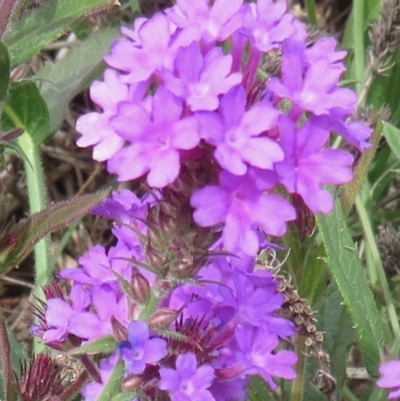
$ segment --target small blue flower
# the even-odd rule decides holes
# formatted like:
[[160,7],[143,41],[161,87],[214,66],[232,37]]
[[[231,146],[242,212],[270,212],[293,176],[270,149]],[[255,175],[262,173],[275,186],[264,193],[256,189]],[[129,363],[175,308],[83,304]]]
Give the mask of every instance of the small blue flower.
[[124,360],[127,373],[139,374],[143,373],[147,364],[152,364],[157,362],[164,358],[167,354],[167,345],[166,341],[160,338],[149,338],[149,329],[147,325],[144,321],[135,321],[130,324],[128,330],[128,340],[122,342],[117,345],[121,358]]

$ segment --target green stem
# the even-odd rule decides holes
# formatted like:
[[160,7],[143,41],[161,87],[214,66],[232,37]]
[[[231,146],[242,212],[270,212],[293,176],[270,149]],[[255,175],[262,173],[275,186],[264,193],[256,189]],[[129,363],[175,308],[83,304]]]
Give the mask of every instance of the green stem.
[[317,20],[316,13],[315,4],[314,0],[306,0],[305,3],[308,17],[309,21],[310,24],[316,26],[317,24]]
[[[24,163],[27,181],[28,194],[31,214],[38,212],[44,209],[46,205],[46,192],[44,184],[45,180],[40,158],[40,152],[29,133],[25,130],[23,134],[18,137],[18,143],[25,155]],[[48,283],[51,277],[51,270],[49,250],[49,238],[45,237],[36,244],[34,248],[35,260],[35,294],[38,299],[44,300],[44,294],[42,290],[42,286]],[[5,105],[4,110],[12,120],[17,127],[24,125],[11,108]],[[35,341],[35,352],[40,352],[44,350],[44,346]]]
[[400,332],[400,327],[394,303],[390,292],[387,280],[373,232],[371,224],[365,207],[359,195],[357,195],[355,203],[358,213],[362,225],[366,240],[368,246],[373,260],[375,269],[384,295],[386,305],[387,305],[390,323],[395,337],[399,336]]
[[[24,133],[19,139],[18,142],[25,153],[32,167],[27,162],[25,165],[31,214],[38,212],[44,209],[46,205],[45,189],[44,182],[44,174],[41,165],[39,150],[38,148],[34,146],[32,138],[28,134]],[[35,257],[36,285],[36,296],[43,298],[42,286],[49,283],[51,277],[51,273],[49,251],[49,237],[45,237],[36,244],[34,249]]]

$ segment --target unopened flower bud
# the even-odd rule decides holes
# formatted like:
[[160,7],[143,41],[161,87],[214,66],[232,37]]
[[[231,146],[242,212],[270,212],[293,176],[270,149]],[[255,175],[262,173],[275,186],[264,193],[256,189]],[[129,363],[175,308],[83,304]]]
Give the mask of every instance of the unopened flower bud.
[[127,339],[128,335],[126,327],[121,324],[114,316],[111,316],[111,324],[113,331],[114,336],[118,342],[121,341],[123,341]]
[[176,318],[180,312],[175,310],[164,308],[165,309],[160,309],[155,312],[149,319],[149,324],[150,328],[155,329],[165,328],[169,326]]
[[148,280],[136,269],[135,269],[132,274],[132,291],[135,298],[139,303],[145,303],[149,300],[150,296],[150,286]]
[[130,374],[124,378],[122,385],[122,390],[126,392],[132,391],[136,389],[141,385],[144,380],[144,375],[142,375]]

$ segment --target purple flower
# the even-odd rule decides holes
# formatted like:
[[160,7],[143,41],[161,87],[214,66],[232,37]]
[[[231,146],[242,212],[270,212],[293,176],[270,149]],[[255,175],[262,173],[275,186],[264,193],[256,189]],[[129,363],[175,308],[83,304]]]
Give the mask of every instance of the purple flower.
[[107,198],[98,206],[93,209],[91,213],[100,215],[114,221],[112,231],[114,235],[130,249],[135,248],[135,252],[141,249],[141,244],[137,233],[147,234],[147,227],[144,222],[146,218],[149,208],[154,205],[155,201],[153,194],[146,194],[140,199],[132,192],[126,189],[123,189],[118,192],[114,191],[112,194],[112,199]]
[[343,122],[347,115],[340,110],[332,109],[329,116],[322,116],[316,119],[316,124],[340,135],[349,143],[354,146],[362,152],[371,145],[368,141],[372,131],[370,127],[363,123],[358,121],[353,121]]
[[78,284],[73,284],[70,294],[70,303],[60,298],[56,298],[48,299],[47,301],[45,317],[47,329],[44,334],[42,339],[44,343],[61,342],[65,340],[70,332],[71,320],[77,315],[81,313],[89,306],[90,300],[90,292]]
[[79,259],[79,262],[82,267],[76,268],[70,268],[64,269],[60,272],[59,276],[65,279],[70,279],[82,284],[98,285],[107,284],[111,285],[114,289],[118,288],[116,276],[113,274],[113,270],[127,279],[130,279],[132,266],[128,259],[132,257],[132,251],[125,246],[118,244],[118,246],[110,248],[107,256],[104,247],[97,245],[89,249],[87,253]]
[[293,325],[288,320],[275,316],[275,312],[280,309],[285,299],[283,294],[277,292],[275,282],[275,286],[262,287],[256,288],[245,274],[236,270],[233,275],[234,292],[224,286],[220,286],[220,292],[224,297],[224,304],[234,307],[234,309],[239,323],[257,327],[263,326],[268,332],[276,334],[281,337],[286,338],[294,334]]
[[149,329],[147,325],[144,321],[134,321],[130,323],[128,330],[128,340],[120,343],[117,345],[121,358],[124,360],[127,373],[139,374],[143,373],[147,364],[153,364],[161,360],[168,354],[166,341],[160,338],[149,338]]
[[118,114],[112,120],[112,125],[118,134],[128,140],[131,144],[121,150],[108,161],[108,171],[118,174],[119,181],[126,181],[135,179],[148,172],[147,181],[150,186],[161,188],[173,182],[180,172],[180,160],[179,149],[187,150],[196,147],[200,140],[197,121],[193,116],[182,118],[183,102],[161,86],[152,99],[152,109],[150,113],[142,106],[137,104],[125,103],[120,104]]
[[220,223],[225,223],[223,230],[223,244],[227,251],[234,253],[240,251],[248,255],[253,255],[258,251],[259,241],[256,230],[257,226],[262,228],[266,234],[281,236],[286,232],[286,222],[295,218],[294,208],[284,199],[274,194],[268,194],[264,191],[272,186],[265,185],[260,187],[256,174],[253,170],[242,176],[235,176],[225,171],[220,174],[220,186],[207,186],[194,193],[191,199],[191,205],[195,208],[194,219],[202,227],[214,226]]
[[103,113],[93,112],[85,114],[78,119],[76,129],[83,136],[77,140],[77,145],[81,147],[86,147],[91,145],[95,145],[93,151],[93,159],[99,161],[103,161],[108,159],[121,149],[124,143],[124,139],[117,135],[109,123],[110,119],[117,113],[117,108],[119,103],[134,98],[139,98],[142,94],[138,92],[133,97],[128,85],[122,83],[120,76],[116,71],[109,69],[104,72],[104,82],[95,81],[91,86],[90,91],[91,99],[103,109]]
[[196,357],[193,353],[186,353],[188,354],[179,355],[176,361],[176,370],[167,368],[161,368],[159,372],[161,378],[159,384],[159,389],[168,391],[172,401],[216,401],[208,389],[211,385],[214,379],[214,368],[209,365],[202,365],[198,368]]
[[236,340],[240,349],[244,356],[247,368],[246,373],[250,375],[260,374],[273,390],[278,386],[272,381],[272,376],[291,380],[296,378],[296,374],[292,367],[297,361],[297,357],[295,353],[287,350],[282,350],[277,353],[274,351],[279,342],[278,338],[275,334],[271,334],[260,328],[254,328],[247,326],[239,326],[236,331]]
[[[323,57],[328,59],[331,63],[335,63],[344,59],[347,55],[347,51],[336,51],[337,41],[332,37],[326,37],[320,39],[311,46],[306,48],[305,53],[305,59],[308,65],[311,65],[316,62]],[[343,64],[340,64],[344,72],[345,68]]]
[[260,102],[246,111],[246,94],[243,86],[236,86],[227,94],[222,97],[220,107],[220,115],[205,112],[197,114],[201,127],[201,135],[207,142],[216,146],[215,156],[221,167],[233,174],[242,175],[246,173],[248,165],[264,169],[273,169],[273,164],[283,159],[284,155],[279,145],[271,139],[261,135],[276,124],[279,112],[266,102]]
[[382,388],[386,388],[397,389],[391,392],[390,391],[388,398],[391,399],[398,399],[400,396],[400,360],[391,360],[380,365],[379,371],[382,376],[377,382],[376,385]]
[[216,401],[242,401],[248,399],[248,394],[246,389],[249,385],[249,381],[246,379],[237,378],[232,380],[215,380],[209,390],[210,390]]
[[246,5],[245,12],[243,33],[250,38],[255,47],[263,52],[267,52],[272,49],[278,47],[281,42],[293,33],[293,16],[287,12],[287,5],[286,1],[279,1],[275,3],[273,0],[258,0],[257,2]]
[[94,312],[83,312],[72,315],[69,320],[68,332],[89,341],[99,338],[103,336],[112,335],[113,331],[111,323],[111,317],[117,319],[121,324],[126,325],[128,316],[126,295],[118,296],[113,288],[106,284],[99,286],[92,287],[92,303],[94,308]]
[[212,49],[203,57],[197,43],[193,42],[189,47],[179,49],[175,59],[175,76],[170,71],[166,71],[163,75],[166,88],[171,91],[175,95],[184,99],[190,107],[192,111],[201,110],[214,110],[218,108],[219,102],[218,95],[226,93],[235,85],[241,83],[242,77],[240,73],[235,73],[231,74],[232,56],[228,55],[224,56],[221,48],[217,47]]
[[285,153],[285,160],[276,164],[275,168],[282,183],[290,193],[299,193],[307,205],[313,212],[329,213],[333,206],[333,198],[330,192],[323,188],[323,184],[339,184],[350,181],[352,177],[352,172],[350,168],[353,162],[352,154],[336,149],[322,149],[329,137],[329,131],[315,125],[312,118],[298,130],[289,118],[282,116],[280,122],[280,144]]
[[149,194],[144,195],[140,200],[136,195],[136,194],[126,189],[120,189],[122,190],[112,192],[112,198],[107,198],[98,206],[93,209],[91,213],[103,216],[111,220],[116,220],[124,224],[131,225],[135,225],[138,223],[138,219],[145,220],[148,208],[153,205],[155,200],[153,196]]
[[187,46],[198,37],[196,30],[185,30],[180,32],[176,32],[176,27],[171,24],[164,14],[158,13],[149,20],[142,20],[135,27],[135,36],[127,30],[122,31],[130,38],[135,40],[123,39],[116,41],[112,47],[110,55],[104,58],[107,64],[115,68],[128,73],[122,78],[122,82],[129,83],[134,83],[147,81],[155,71],[159,71],[164,68],[172,68],[173,62],[177,49],[182,46]]
[[318,115],[325,115],[330,113],[331,109],[338,108],[351,115],[355,108],[357,97],[355,93],[348,89],[338,88],[339,79],[343,71],[343,65],[340,63],[332,63],[328,57],[322,57],[312,61],[315,61],[307,67],[304,61],[305,57],[305,47],[303,42],[292,38],[286,39],[283,46],[282,73],[282,83],[276,78],[271,78],[268,83],[268,88],[280,99],[286,98],[291,100],[295,106],[302,110],[306,110]]
[[209,0],[199,0],[195,1],[187,0],[177,0],[176,5],[170,9],[164,10],[170,20],[179,27],[183,28],[193,26],[197,27],[203,40],[208,43],[216,41],[222,41],[226,39],[241,27],[243,22],[243,17],[240,9],[244,0],[216,0],[210,8],[209,4]]

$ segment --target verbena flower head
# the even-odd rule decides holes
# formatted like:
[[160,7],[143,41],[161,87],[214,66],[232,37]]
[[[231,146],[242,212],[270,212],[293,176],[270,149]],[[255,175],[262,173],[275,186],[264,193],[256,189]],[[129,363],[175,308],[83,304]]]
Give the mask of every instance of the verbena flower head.
[[[174,6],[148,19],[137,19],[132,30],[123,28],[125,37],[116,41],[105,60],[111,68],[106,71],[104,83],[94,83],[92,99],[103,109],[102,113],[81,117],[77,128],[83,135],[77,144],[102,146],[101,160],[108,160],[108,168],[120,181],[145,180],[150,187],[163,189],[176,183],[187,173],[198,183],[188,190],[194,192],[192,204],[195,208],[195,220],[203,226],[222,225],[223,244],[228,252],[256,253],[263,235],[283,236],[287,222],[296,218],[277,191],[281,183],[292,195],[299,195],[313,212],[329,212],[333,206],[333,199],[323,186],[327,184],[339,185],[352,179],[352,155],[344,151],[329,149],[331,135],[338,134],[361,151],[368,146],[369,128],[360,122],[348,120],[355,111],[356,97],[354,92],[338,85],[345,68],[342,61],[347,53],[337,50],[334,38],[322,38],[310,46],[306,44],[307,34],[303,25],[288,13],[286,1],[260,0],[249,5],[240,0],[227,0],[190,2],[181,0]],[[261,170],[258,175],[278,173],[274,184],[258,190],[258,195],[252,190],[253,201],[247,204],[257,209],[247,221],[231,210],[237,199],[229,201],[226,184],[216,187],[223,181],[239,182],[252,167]],[[282,50],[281,72],[277,75],[257,73],[263,68],[264,56],[274,49]],[[219,216],[212,215],[200,222],[199,196],[215,196],[215,207],[207,205],[207,212],[219,210]],[[208,180],[201,177],[196,163],[201,163]],[[117,88],[114,96],[106,97],[113,85]],[[270,213],[271,208],[281,211],[274,219]],[[116,145],[107,147],[108,140]]]
[[[136,195],[127,190],[115,193],[94,212],[113,220],[112,232],[116,239],[110,250],[96,245],[79,259],[79,267],[61,270],[60,276],[71,281],[70,297],[56,295],[38,312],[40,322],[35,331],[48,343],[65,349],[113,335],[116,345],[100,363],[100,379],[85,386],[83,393],[87,400],[95,399],[104,387],[114,368],[123,369],[122,388],[137,401],[168,398],[174,401],[245,401],[250,377],[259,374],[272,389],[276,387],[275,378],[294,379],[296,354],[282,346],[296,332],[295,325],[279,314],[285,300],[272,273],[257,267],[257,254],[287,232],[287,223],[298,218],[292,199],[308,214],[332,211],[333,198],[324,185],[339,185],[352,179],[353,156],[346,150],[329,148],[336,134],[361,151],[368,146],[369,127],[351,119],[357,105],[354,92],[339,85],[345,52],[336,50],[336,40],[325,37],[308,46],[305,27],[288,12],[286,1],[260,0],[248,4],[241,0],[177,0],[174,6],[149,18],[137,18],[131,29],[123,27],[123,37],[115,42],[105,60],[108,65],[103,81],[92,84],[91,97],[101,110],[79,118],[80,146],[94,146],[94,159],[107,162],[107,168],[121,182],[134,182]],[[271,72],[267,60],[270,51],[283,55],[277,72]]]

